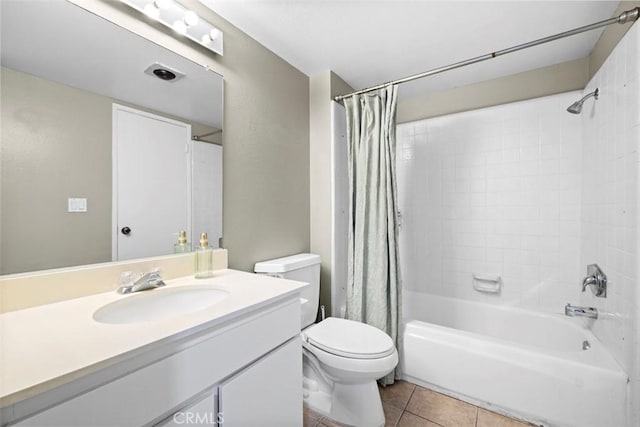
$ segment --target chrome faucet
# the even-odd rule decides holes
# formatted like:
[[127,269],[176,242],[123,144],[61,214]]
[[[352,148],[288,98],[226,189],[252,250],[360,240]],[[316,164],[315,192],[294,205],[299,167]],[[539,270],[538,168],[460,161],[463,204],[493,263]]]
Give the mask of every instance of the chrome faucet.
[[573,306],[568,302],[565,307],[565,315],[573,317],[575,316],[580,317],[585,317],[595,319],[597,319],[598,315],[598,311],[596,308],[590,307]]
[[117,289],[117,292],[121,294],[127,294],[147,290],[154,289],[165,285],[165,284],[160,275],[159,270],[155,269],[150,272],[145,274],[134,282],[128,284],[124,284]]

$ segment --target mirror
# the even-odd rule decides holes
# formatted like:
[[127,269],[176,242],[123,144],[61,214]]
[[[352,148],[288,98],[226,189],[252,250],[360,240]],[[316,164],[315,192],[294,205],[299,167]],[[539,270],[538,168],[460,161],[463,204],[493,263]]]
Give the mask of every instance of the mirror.
[[[211,244],[216,247],[222,228],[222,166],[221,141],[223,106],[223,80],[221,76],[172,52],[66,1],[44,2],[3,1],[1,5],[1,60],[0,231],[0,275],[118,260],[118,231],[132,224],[123,224],[116,207],[125,205],[118,193],[118,182],[122,175],[113,146],[116,125],[114,105],[151,117],[184,125],[185,160],[189,165],[184,192],[189,194],[188,218],[162,233],[162,243],[135,257],[171,254],[180,229],[188,229],[190,241],[202,231],[208,231]],[[165,197],[157,197],[144,206],[128,209],[136,212],[138,223],[144,225],[167,214]],[[163,177],[171,168],[158,160],[159,149],[148,150],[137,155],[133,166],[157,166],[145,175]],[[197,146],[217,144],[216,170],[196,157]],[[166,186],[161,179],[154,181],[136,179],[135,173],[129,185],[147,185],[138,189],[144,193]],[[154,76],[153,69],[167,68],[179,76],[169,81]],[[133,141],[142,137],[142,127],[133,126]],[[205,221],[212,223],[213,230],[202,230]]]

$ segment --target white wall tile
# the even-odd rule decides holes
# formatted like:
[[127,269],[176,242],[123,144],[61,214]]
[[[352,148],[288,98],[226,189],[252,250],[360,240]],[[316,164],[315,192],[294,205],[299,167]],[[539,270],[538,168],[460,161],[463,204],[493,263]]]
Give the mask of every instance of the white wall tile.
[[[638,146],[640,134],[633,129],[640,120],[640,112],[637,108],[638,102],[638,65],[640,57],[636,48],[640,39],[640,30],[633,26],[585,89],[585,94],[598,87],[600,91],[599,99],[592,104],[587,114],[582,113],[582,126],[584,130],[584,143],[582,176],[584,183],[581,204],[584,213],[581,224],[581,265],[597,262],[608,276],[610,287],[606,299],[596,298],[589,292],[580,295],[581,303],[599,308],[603,319],[594,323],[594,332],[629,374],[634,386],[638,382],[640,349],[638,341],[639,316],[638,265],[638,219],[637,210],[639,185],[638,176]],[[632,386],[629,411],[632,425],[640,424],[638,387]],[[599,165],[600,173],[595,173],[590,166],[594,162]]]
[[[411,221],[404,224],[402,234],[413,236],[405,239],[401,253],[417,250],[419,237],[432,238],[428,230],[439,230],[438,243],[442,244],[441,258],[436,262],[429,262],[429,269],[439,271],[443,281],[437,291],[432,285],[429,289],[445,295],[484,301],[495,304],[518,305],[557,312],[563,307],[567,292],[557,292],[543,298],[538,295],[554,283],[558,286],[575,286],[580,280],[576,257],[580,244],[581,187],[582,179],[580,119],[563,119],[564,109],[581,95],[575,92],[406,124],[402,127],[414,126],[413,132],[403,128],[398,134],[398,147],[412,148],[412,157],[399,162],[399,175],[406,176],[409,170],[426,182],[400,181],[399,187],[401,209],[412,209]],[[501,274],[505,279],[502,295],[489,298],[475,291],[469,278],[473,274]],[[405,287],[420,290],[422,285],[408,283],[414,279],[418,280],[423,263],[412,264],[414,254],[402,262]],[[558,267],[558,259],[569,260],[569,265],[563,268]],[[425,152],[415,149],[419,145],[426,147]]]

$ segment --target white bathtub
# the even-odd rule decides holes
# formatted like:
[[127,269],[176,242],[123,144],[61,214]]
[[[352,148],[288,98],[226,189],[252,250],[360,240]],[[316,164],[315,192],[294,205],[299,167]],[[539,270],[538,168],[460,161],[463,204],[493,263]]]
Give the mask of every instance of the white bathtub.
[[[594,335],[581,325],[581,321],[560,315],[544,314],[524,310],[466,301],[404,290],[404,321],[401,348],[401,367],[405,380],[431,387],[494,410],[551,426],[626,427],[627,376]],[[588,350],[581,349],[585,340],[591,345]]]

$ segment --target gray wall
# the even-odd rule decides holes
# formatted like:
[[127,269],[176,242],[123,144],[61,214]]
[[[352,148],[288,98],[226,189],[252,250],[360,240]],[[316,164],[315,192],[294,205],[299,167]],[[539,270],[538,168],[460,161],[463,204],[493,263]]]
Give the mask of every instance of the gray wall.
[[320,299],[320,304],[324,304],[330,313],[331,287],[331,231],[332,227],[331,178],[331,115],[329,94],[330,90],[330,71],[310,77],[310,251],[321,256]]
[[[0,224],[2,252],[0,273],[4,274],[107,261],[111,260],[111,162],[104,159],[111,159],[111,99],[51,82],[25,74],[2,68],[1,77],[1,192],[2,215]],[[86,197],[89,201],[87,213],[67,213],[66,199],[70,197]]]
[[87,0],[72,0],[77,4],[120,25],[203,65],[224,76],[225,84],[224,135],[224,200],[223,227],[224,245],[229,251],[229,268],[251,271],[256,261],[309,250],[309,78],[197,1],[181,1],[189,8],[224,31],[224,56],[218,56],[193,43],[181,41],[160,25],[148,24],[148,20],[118,2]]
[[422,119],[492,106],[564,92],[582,89],[588,81],[588,58],[583,58],[551,66],[472,84],[426,95],[398,101],[397,118],[398,124]]

